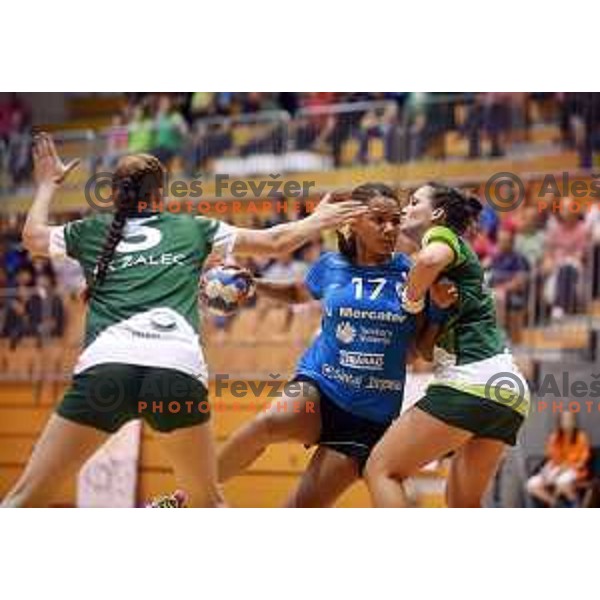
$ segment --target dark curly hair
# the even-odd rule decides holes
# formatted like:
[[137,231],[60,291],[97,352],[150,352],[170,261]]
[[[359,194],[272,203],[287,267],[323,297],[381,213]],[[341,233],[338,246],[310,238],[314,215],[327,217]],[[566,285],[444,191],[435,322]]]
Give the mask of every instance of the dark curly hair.
[[[355,188],[351,193],[350,199],[367,203],[372,199],[376,197],[382,197],[392,199],[399,203],[398,197],[395,191],[390,187],[382,183],[367,183]],[[347,258],[350,262],[355,263],[357,256],[357,244],[356,235],[353,231],[346,235],[340,231],[337,231],[338,248],[340,253]]]
[[481,203],[477,197],[471,193],[464,192],[456,188],[436,182],[428,182],[423,187],[427,187],[432,190],[431,197],[431,203],[434,210],[442,208],[445,214],[444,219],[444,224],[459,235],[463,235],[469,226],[478,220],[483,207]]

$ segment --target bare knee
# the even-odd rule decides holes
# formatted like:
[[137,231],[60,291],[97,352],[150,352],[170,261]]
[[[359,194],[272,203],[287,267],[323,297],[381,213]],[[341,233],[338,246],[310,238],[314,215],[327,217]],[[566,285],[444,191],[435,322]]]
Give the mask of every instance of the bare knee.
[[371,455],[364,470],[363,476],[368,485],[384,479],[391,479],[400,483],[409,478],[410,474],[405,472],[400,468],[394,465],[383,453],[379,452],[375,449]]
[[526,490],[529,495],[536,496],[541,493],[545,493],[546,491],[545,485],[544,485],[539,476],[533,476],[527,481],[526,486]]

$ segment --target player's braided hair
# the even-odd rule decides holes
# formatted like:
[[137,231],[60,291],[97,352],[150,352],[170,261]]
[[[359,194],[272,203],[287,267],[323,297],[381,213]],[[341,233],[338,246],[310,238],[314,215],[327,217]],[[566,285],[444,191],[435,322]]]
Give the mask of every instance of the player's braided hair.
[[[367,203],[372,199],[376,197],[383,197],[392,199],[398,202],[398,197],[392,188],[382,183],[369,183],[356,187],[351,194],[351,199]],[[341,231],[336,231],[339,252],[351,262],[354,263],[357,257],[357,241],[355,232],[351,230],[348,234]]]
[[432,189],[431,203],[434,210],[440,208],[444,210],[444,224],[459,235],[463,235],[469,226],[478,219],[483,207],[478,198],[472,194],[466,193],[456,188],[435,182],[430,182],[425,185]]
[[114,215],[106,235],[102,250],[98,257],[94,271],[93,278],[85,294],[86,299],[90,299],[105,280],[111,262],[117,247],[122,239],[123,231],[128,217],[138,216],[140,212],[140,202],[144,202],[146,206],[151,202],[156,191],[163,187],[164,168],[161,163],[156,157],[145,154],[140,154],[123,157],[119,162],[113,176],[112,187],[115,209]]

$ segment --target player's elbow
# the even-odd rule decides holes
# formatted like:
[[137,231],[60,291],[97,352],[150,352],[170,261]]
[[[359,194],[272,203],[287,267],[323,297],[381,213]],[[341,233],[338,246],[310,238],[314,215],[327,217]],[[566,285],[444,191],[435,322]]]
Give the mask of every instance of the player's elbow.
[[32,255],[43,255],[47,254],[48,250],[49,236],[46,228],[26,225],[23,230],[21,238],[23,247]]
[[446,265],[445,258],[435,254],[426,254],[423,256],[418,258],[418,265],[421,269],[429,271],[441,271]]

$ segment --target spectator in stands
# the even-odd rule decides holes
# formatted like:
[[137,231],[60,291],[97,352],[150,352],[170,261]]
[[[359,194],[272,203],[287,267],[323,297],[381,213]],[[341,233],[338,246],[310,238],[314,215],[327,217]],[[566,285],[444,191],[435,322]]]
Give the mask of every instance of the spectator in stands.
[[491,275],[490,284],[494,289],[499,321],[506,329],[513,343],[519,343],[526,313],[527,301],[527,291],[529,271],[529,265],[526,258],[521,254],[515,251],[514,244],[514,236],[510,231],[501,230],[498,237],[498,251],[491,263]]
[[31,267],[33,274],[33,281],[37,283],[39,277],[46,275],[53,279],[55,278],[54,270],[52,264],[48,258],[40,257],[35,257],[31,259]]
[[4,270],[0,269],[0,337],[5,337],[6,322],[8,306],[8,298],[10,291],[8,287],[8,283],[7,279],[6,274]]
[[463,131],[467,137],[469,144],[469,158],[476,158],[481,156],[481,136],[484,132],[489,137],[491,144],[491,157],[504,156],[506,149],[506,144],[511,127],[511,118],[512,100],[510,92],[484,92],[473,94]]
[[576,415],[571,412],[561,412],[558,416],[555,431],[550,435],[546,447],[546,461],[539,472],[530,478],[526,486],[529,494],[535,499],[548,507],[556,507],[561,501],[566,502],[568,506],[574,507],[578,504],[577,485],[586,479],[588,475],[588,464],[590,457],[590,446],[587,435],[578,427]]
[[256,113],[266,109],[268,103],[265,97],[266,93],[260,92],[246,92],[241,99],[241,109],[242,113],[247,114]]
[[499,157],[505,155],[507,142],[511,131],[511,116],[512,98],[510,92],[485,92],[483,95],[483,128],[489,137],[491,144],[491,157]]
[[[338,168],[342,166],[343,158],[343,150],[347,141],[354,138],[358,138],[362,120],[367,110],[357,110],[348,108],[351,110],[345,110],[338,113],[329,120],[326,132],[326,140],[330,144],[332,152],[334,166]],[[337,100],[343,104],[363,103],[370,100],[370,93],[366,92],[343,92]]]
[[580,167],[590,169],[593,165],[593,154],[600,148],[600,94],[593,92],[566,92],[561,99],[561,104],[563,108],[561,118],[561,127],[563,140],[574,143],[579,152],[580,158]]
[[34,277],[32,267],[22,267],[16,275],[16,286],[8,291],[6,299],[6,317],[4,325],[3,337],[8,337],[10,341],[10,348],[14,350],[22,339],[30,334],[31,330],[31,321],[30,314],[31,306],[30,301],[34,288]]
[[572,314],[576,312],[578,299],[578,287],[586,260],[586,255],[590,246],[589,229],[575,203],[569,198],[564,198],[561,203],[561,210],[554,222],[549,228],[546,243],[546,254],[544,260],[543,271],[548,276],[545,289],[546,302],[552,307],[552,319],[560,319],[566,314]]
[[536,324],[540,323],[546,312],[543,301],[544,279],[543,267],[546,248],[547,232],[543,225],[542,216],[536,206],[531,205],[524,207],[515,238],[515,249],[526,258],[531,268],[529,289],[533,295],[529,317]]
[[10,93],[8,101],[0,104],[0,141],[8,142],[10,136],[14,131],[15,123],[23,123],[28,126],[31,121],[31,112],[29,107],[19,95],[14,93]]
[[438,160],[444,160],[446,156],[446,145],[445,141],[446,133],[455,127],[454,110],[454,101],[450,92],[433,92],[426,95],[425,100],[426,123],[425,134],[425,144],[432,157]]
[[123,114],[113,116],[111,125],[106,134],[106,152],[104,158],[104,167],[110,170],[114,169],[119,159],[128,152],[129,142],[129,132]]
[[27,301],[27,313],[29,318],[30,328],[29,334],[37,338],[39,343],[48,338],[59,337],[63,336],[65,324],[65,311],[62,299],[56,290],[56,283],[54,278],[50,271],[44,271],[37,276],[35,289]]
[[230,116],[234,113],[235,109],[234,107],[235,103],[235,92],[215,92],[215,105],[217,114],[224,116]]
[[[366,164],[373,161],[369,153],[369,144],[371,139],[382,139],[384,143],[384,157],[387,162],[393,162],[393,152],[392,147],[394,130],[398,123],[398,104],[392,100],[386,105],[379,106],[368,111],[362,118],[358,135],[360,145],[359,152],[359,163]],[[383,92],[374,94],[372,100],[376,102],[382,102],[386,100],[386,94]]]
[[30,126],[26,118],[26,114],[21,111],[14,111],[12,114],[12,120],[11,129],[8,139],[8,166],[11,179],[13,186],[19,186],[24,184],[29,181],[32,172],[31,143]]
[[535,268],[541,264],[544,256],[545,248],[546,232],[542,229],[538,209],[534,206],[526,206],[523,211],[521,223],[515,238],[515,250],[526,258],[531,268]]
[[465,232],[465,237],[477,255],[484,269],[490,269],[492,260],[496,254],[496,245],[483,229],[476,226]]
[[299,103],[300,101],[298,92],[280,92],[277,101],[280,108],[288,113],[293,118],[296,114],[296,113],[299,108]]
[[337,94],[332,92],[306,92],[300,98],[300,108],[304,109],[304,114],[294,120],[291,124],[291,137],[294,139],[296,150],[308,150],[313,148],[313,146],[322,146],[327,138],[333,130],[335,123],[335,117],[325,114],[321,111],[330,105],[336,102]]
[[407,127],[406,133],[407,141],[407,147],[406,158],[410,161],[419,159],[424,155],[426,150],[427,124],[427,108],[428,94],[423,92],[409,92],[405,104],[405,123]]
[[215,103],[216,92],[194,92],[191,97],[190,108],[190,115],[192,121],[203,118],[206,118],[214,115],[216,110]]
[[183,148],[188,129],[184,118],[180,111],[173,103],[170,97],[165,95],[160,97],[159,105],[154,124],[155,135],[154,140],[155,147],[152,153],[168,168],[171,162],[175,157],[182,156]]
[[216,122],[205,124],[200,121],[194,126],[186,159],[186,164],[189,174],[193,177],[199,170],[202,172],[208,169],[210,159],[220,158],[233,147],[233,140],[232,125],[227,122]]
[[149,109],[145,103],[134,106],[132,118],[128,126],[129,136],[129,152],[133,154],[138,153],[146,153],[150,152],[153,146],[154,134],[153,122],[151,118]]
[[586,216],[586,221],[590,234],[592,246],[591,258],[592,262],[592,271],[593,275],[592,290],[593,298],[597,300],[600,296],[600,207],[596,202]]
[[[496,242],[498,230],[500,226],[500,220],[496,211],[487,203],[485,203],[481,212],[479,222],[479,226],[481,230],[492,242]],[[484,197],[482,193],[480,197]]]

